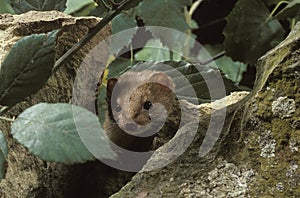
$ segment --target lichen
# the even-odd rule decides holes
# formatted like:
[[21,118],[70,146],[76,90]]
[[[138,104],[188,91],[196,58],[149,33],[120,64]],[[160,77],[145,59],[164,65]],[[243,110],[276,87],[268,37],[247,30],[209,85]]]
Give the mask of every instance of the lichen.
[[273,101],[272,104],[272,111],[274,115],[275,116],[280,117],[282,119],[286,118],[291,117],[291,116],[295,111],[296,110],[295,101],[294,99],[290,99],[285,96],[286,97],[278,97],[277,100]]

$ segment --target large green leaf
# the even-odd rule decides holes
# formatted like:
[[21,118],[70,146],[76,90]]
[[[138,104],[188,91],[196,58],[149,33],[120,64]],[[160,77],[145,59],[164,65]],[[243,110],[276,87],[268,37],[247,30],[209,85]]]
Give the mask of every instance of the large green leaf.
[[0,131],[0,180],[4,178],[6,170],[6,163],[8,151],[8,147],[6,141],[6,140],[1,130]]
[[[190,3],[189,1],[167,0],[162,1],[144,0],[139,5],[137,8],[138,10],[138,16],[142,19],[146,26],[156,26],[165,27],[177,30],[183,32],[189,29],[189,27],[185,19],[184,11],[184,7]],[[169,35],[166,38],[165,35],[160,35],[161,32],[154,31],[151,28],[150,30],[155,38],[160,38],[163,44],[169,47],[173,47],[176,43],[176,35]]]
[[13,14],[15,14],[14,10],[12,9],[11,5],[10,5],[8,0],[0,0],[0,14],[8,13]]
[[227,24],[224,30],[225,39],[224,43],[226,54],[236,61],[240,61],[252,64],[256,63],[256,60],[275,45],[280,42],[283,38],[284,31],[278,20],[269,21],[269,17],[270,13],[266,6],[259,0],[239,0],[227,18]]
[[294,0],[292,1],[282,10],[277,14],[276,14],[274,18],[279,19],[284,19],[288,17],[292,17],[293,18],[300,15],[300,0]]
[[98,133],[101,127],[99,123],[96,115],[80,107],[68,104],[51,104],[41,103],[27,109],[19,115],[12,125],[12,135],[31,152],[44,160],[59,162],[67,164],[80,163],[90,160],[94,160],[94,156],[90,153],[82,141],[89,144],[94,151],[100,150],[102,154],[96,157],[112,159],[117,155],[111,150],[107,141],[101,133]]
[[47,80],[51,74],[55,59],[55,51],[56,31],[48,34],[43,34],[27,36],[18,41],[11,49],[4,61],[1,65],[0,72],[0,105],[11,106],[21,101],[26,97],[34,93],[40,89],[44,84]]
[[159,26],[172,28],[183,32],[187,30],[189,28],[185,20],[184,12],[183,10],[184,6],[185,6],[191,2],[187,2],[175,0],[154,1],[152,0],[145,0],[139,4],[138,9],[138,13],[145,23],[146,26]]
[[9,0],[12,7],[16,13],[17,14],[21,14],[27,12],[31,10],[42,11],[48,11],[53,10],[64,11],[66,7],[66,0],[22,0],[24,1],[16,0]]

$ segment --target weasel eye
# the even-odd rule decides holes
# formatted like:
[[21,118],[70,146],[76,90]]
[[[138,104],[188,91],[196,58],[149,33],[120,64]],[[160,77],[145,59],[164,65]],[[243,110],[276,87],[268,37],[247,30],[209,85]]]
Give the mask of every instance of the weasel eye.
[[117,111],[115,112],[120,112],[122,109],[120,105],[118,104],[117,103],[115,110]]
[[152,103],[149,101],[147,101],[145,102],[143,108],[144,106],[144,109],[148,110],[152,107]]

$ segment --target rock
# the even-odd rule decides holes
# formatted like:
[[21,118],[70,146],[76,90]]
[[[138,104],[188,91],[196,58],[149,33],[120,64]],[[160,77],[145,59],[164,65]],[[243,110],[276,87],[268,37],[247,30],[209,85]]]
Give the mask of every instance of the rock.
[[[300,191],[299,184],[300,180],[299,159],[300,132],[299,127],[300,107],[300,90],[299,86],[300,80],[300,22],[286,39],[260,59],[257,64],[258,73],[254,89],[250,94],[242,99],[233,97],[234,103],[227,106],[227,116],[222,133],[211,151],[204,157],[199,156],[199,149],[203,142],[207,129],[211,113],[206,114],[202,112],[221,111],[211,109],[205,105],[200,113],[202,118],[194,137],[191,133],[197,126],[192,122],[185,125],[180,129],[172,140],[158,149],[148,161],[141,172],[137,173],[128,184],[112,197],[225,197],[300,197]],[[186,150],[181,146],[186,144],[185,140],[189,140],[194,139]],[[191,112],[197,112],[198,107],[189,106]],[[191,113],[191,118],[195,115]]]

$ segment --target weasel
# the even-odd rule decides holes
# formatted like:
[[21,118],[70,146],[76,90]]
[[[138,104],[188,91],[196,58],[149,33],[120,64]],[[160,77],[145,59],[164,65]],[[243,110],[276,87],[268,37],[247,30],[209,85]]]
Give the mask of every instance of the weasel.
[[173,136],[178,129],[178,126],[173,122],[175,118],[180,118],[180,112],[179,103],[174,92],[175,86],[171,78],[162,72],[149,70],[145,70],[140,72],[135,72],[129,71],[123,74],[118,78],[110,78],[107,82],[106,94],[108,107],[108,110],[104,124],[104,130],[109,139],[115,144],[125,149],[126,149],[138,152],[150,150],[153,145],[153,138],[159,134],[158,132],[164,131],[164,135],[159,135],[166,137]]

